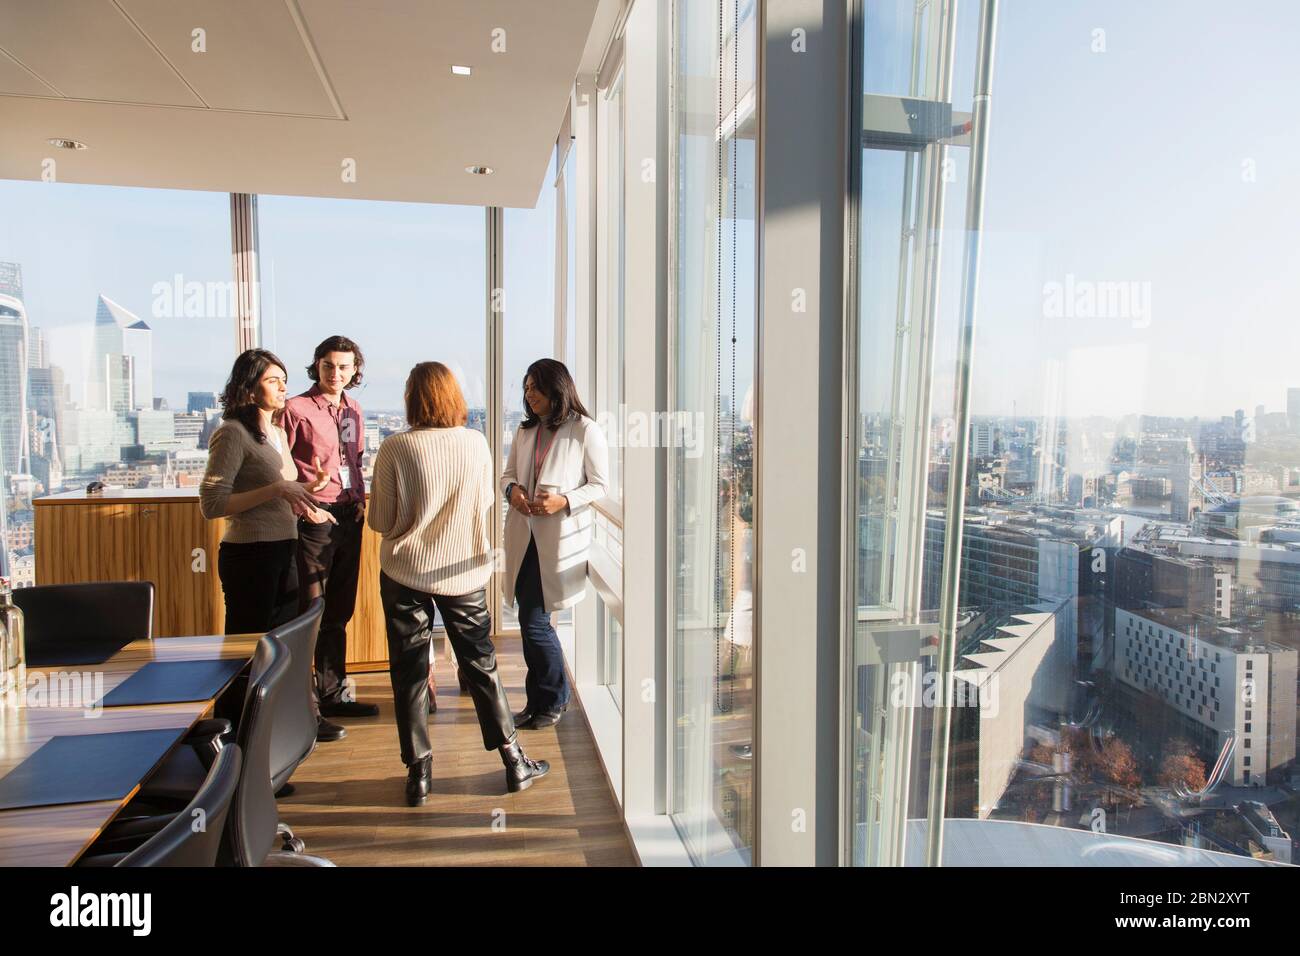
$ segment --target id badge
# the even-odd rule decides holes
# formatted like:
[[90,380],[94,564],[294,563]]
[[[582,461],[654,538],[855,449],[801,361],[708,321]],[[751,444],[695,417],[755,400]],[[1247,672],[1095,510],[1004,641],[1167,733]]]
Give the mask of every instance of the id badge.
[[341,465],[339,469],[339,478],[341,485],[344,490],[350,489],[350,468],[346,465]]

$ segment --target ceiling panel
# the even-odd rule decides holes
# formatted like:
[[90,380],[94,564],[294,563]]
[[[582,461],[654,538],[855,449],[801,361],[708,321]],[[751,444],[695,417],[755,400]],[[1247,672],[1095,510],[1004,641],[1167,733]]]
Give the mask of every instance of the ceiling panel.
[[[181,74],[210,108],[272,112],[339,118],[295,21],[296,6],[281,0],[223,0],[219,4],[206,0],[117,0],[120,5]],[[194,30],[201,29],[204,52],[195,52]]]
[[[113,57],[101,51],[95,32],[112,33],[108,23],[139,24],[161,48],[185,42],[196,25],[207,28],[208,54],[194,55],[184,46],[168,54],[210,107],[148,105],[157,95],[137,104],[95,102],[75,97],[0,95],[6,149],[0,151],[0,178],[40,179],[45,157],[57,158],[58,181],[223,191],[522,207],[534,206],[585,50],[604,46],[591,38],[598,5],[604,15],[621,0],[120,0],[114,21],[95,15],[72,30],[66,26],[67,1],[0,0],[0,34],[46,64],[56,59],[49,36],[61,35],[63,60],[93,62],[94,69],[60,70],[83,93],[112,87],[120,100],[127,84],[146,85],[119,64],[132,42],[113,34]],[[46,140],[54,135],[84,141],[90,149],[74,153],[51,149]],[[149,56],[137,55],[132,64],[156,62],[171,74],[160,53],[140,40]],[[317,69],[293,20],[298,14],[321,64]],[[79,11],[117,10],[114,3],[80,0]],[[477,163],[496,168],[492,176],[470,176],[464,168]],[[474,67],[470,77],[452,76],[453,63]],[[190,23],[201,7],[210,14]]]
[[0,93],[39,96],[57,95],[55,90],[42,82],[29,71],[25,69],[9,56],[0,51]]
[[203,106],[200,100],[141,35],[111,0],[42,0],[38,2],[0,3],[0,47],[67,97],[119,102],[162,104],[176,106]]

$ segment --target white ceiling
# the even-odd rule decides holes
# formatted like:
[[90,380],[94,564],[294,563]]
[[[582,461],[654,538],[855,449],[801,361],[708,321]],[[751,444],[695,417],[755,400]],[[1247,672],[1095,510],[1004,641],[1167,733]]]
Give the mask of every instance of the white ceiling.
[[[593,33],[593,18],[606,23],[614,1],[581,0],[0,0],[0,178],[38,180],[52,157],[57,181],[295,195],[532,207],[537,200],[575,76],[604,45]],[[46,141],[55,136],[88,143],[85,151],[57,150]],[[470,176],[466,165],[493,166],[492,176]],[[195,29],[205,31],[206,52],[192,50]],[[452,63],[472,66],[470,78],[451,75]],[[343,181],[347,160],[355,162],[355,182]]]

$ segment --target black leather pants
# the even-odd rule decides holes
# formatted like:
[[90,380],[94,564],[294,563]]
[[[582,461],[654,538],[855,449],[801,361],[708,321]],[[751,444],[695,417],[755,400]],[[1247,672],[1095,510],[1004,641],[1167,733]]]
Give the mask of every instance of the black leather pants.
[[491,635],[491,620],[483,590],[461,596],[430,595],[404,586],[380,572],[380,593],[386,621],[391,680],[402,761],[408,766],[432,753],[428,730],[428,676],[430,642],[435,605],[442,618],[450,644],[469,686],[486,750],[495,750],[514,738],[515,730],[509,704],[500,680]]

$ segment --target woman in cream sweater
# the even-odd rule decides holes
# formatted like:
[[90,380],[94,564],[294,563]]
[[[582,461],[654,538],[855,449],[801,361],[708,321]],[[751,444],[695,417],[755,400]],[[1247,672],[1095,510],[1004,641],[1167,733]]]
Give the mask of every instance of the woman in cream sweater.
[[386,620],[390,668],[401,756],[408,769],[406,800],[412,807],[424,804],[432,782],[430,740],[427,726],[429,645],[435,609],[439,612],[475,706],[485,748],[501,752],[509,792],[525,789],[550,770],[547,762],[530,760],[517,745],[515,728],[497,667],[485,591],[493,570],[490,535],[494,498],[490,452],[482,434],[464,427],[468,416],[464,398],[451,370],[440,362],[423,362],[412,368],[404,391],[408,430],[388,437],[381,446],[375,462],[367,522],[382,537],[380,593]]

